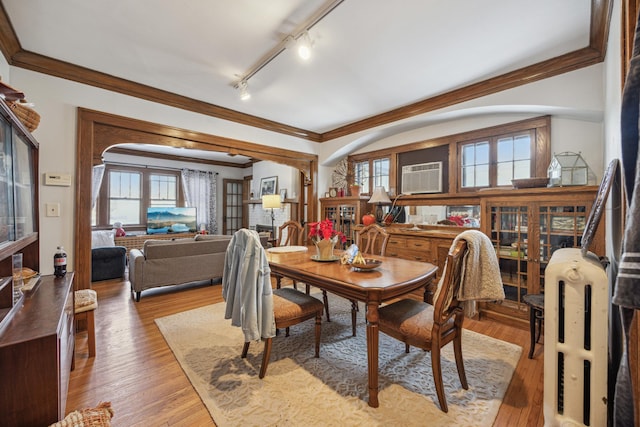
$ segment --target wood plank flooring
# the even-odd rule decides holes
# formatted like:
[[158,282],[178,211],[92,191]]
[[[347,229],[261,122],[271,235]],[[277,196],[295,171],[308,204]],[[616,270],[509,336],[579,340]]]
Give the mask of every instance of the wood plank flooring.
[[[67,413],[75,409],[94,406],[103,401],[110,401],[115,412],[113,426],[215,426],[206,408],[192,387],[155,324],[153,319],[222,301],[220,285],[182,286],[144,293],[140,302],[136,304],[130,295],[128,281],[111,280],[91,284],[98,294],[99,306],[96,312],[96,358],[88,358],[85,332],[78,333],[76,340],[76,368],[71,374],[67,404]],[[505,397],[494,426],[543,426],[543,346],[537,346],[534,360],[527,359],[529,340],[528,331],[500,324],[491,320],[466,320],[465,328],[522,346],[523,352]]]

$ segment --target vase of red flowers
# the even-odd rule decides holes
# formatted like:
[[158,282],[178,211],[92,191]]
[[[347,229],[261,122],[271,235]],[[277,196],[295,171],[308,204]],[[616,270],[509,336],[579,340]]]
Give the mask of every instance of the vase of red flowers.
[[346,243],[346,236],[341,232],[334,229],[334,224],[329,218],[322,221],[309,224],[309,236],[315,245],[317,250],[317,258],[323,260],[333,259],[333,252],[337,242]]

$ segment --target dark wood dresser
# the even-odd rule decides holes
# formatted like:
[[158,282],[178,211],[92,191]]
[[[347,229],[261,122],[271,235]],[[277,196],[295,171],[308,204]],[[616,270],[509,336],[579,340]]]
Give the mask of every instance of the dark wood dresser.
[[64,418],[69,377],[74,355],[74,308],[73,273],[67,273],[65,277],[58,279],[53,276],[43,276],[39,284],[31,291],[26,293],[22,303],[13,316],[0,333],[0,426],[45,426]]

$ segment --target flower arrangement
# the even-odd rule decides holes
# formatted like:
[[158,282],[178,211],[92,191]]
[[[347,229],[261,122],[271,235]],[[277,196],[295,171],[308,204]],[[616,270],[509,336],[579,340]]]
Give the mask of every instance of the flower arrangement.
[[313,223],[309,223],[309,236],[314,243],[324,239],[331,240],[335,238],[339,238],[342,243],[346,243],[346,236],[341,232],[334,229],[334,223],[329,219],[325,219],[325,220]]

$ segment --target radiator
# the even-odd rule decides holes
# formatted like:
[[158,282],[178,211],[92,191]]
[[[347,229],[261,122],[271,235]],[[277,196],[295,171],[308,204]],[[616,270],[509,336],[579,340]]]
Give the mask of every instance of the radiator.
[[609,297],[607,276],[603,266],[595,254],[589,253],[583,257],[579,248],[563,248],[554,252],[545,270],[544,351],[544,412],[545,426],[607,426],[607,380],[608,358],[607,354]]

